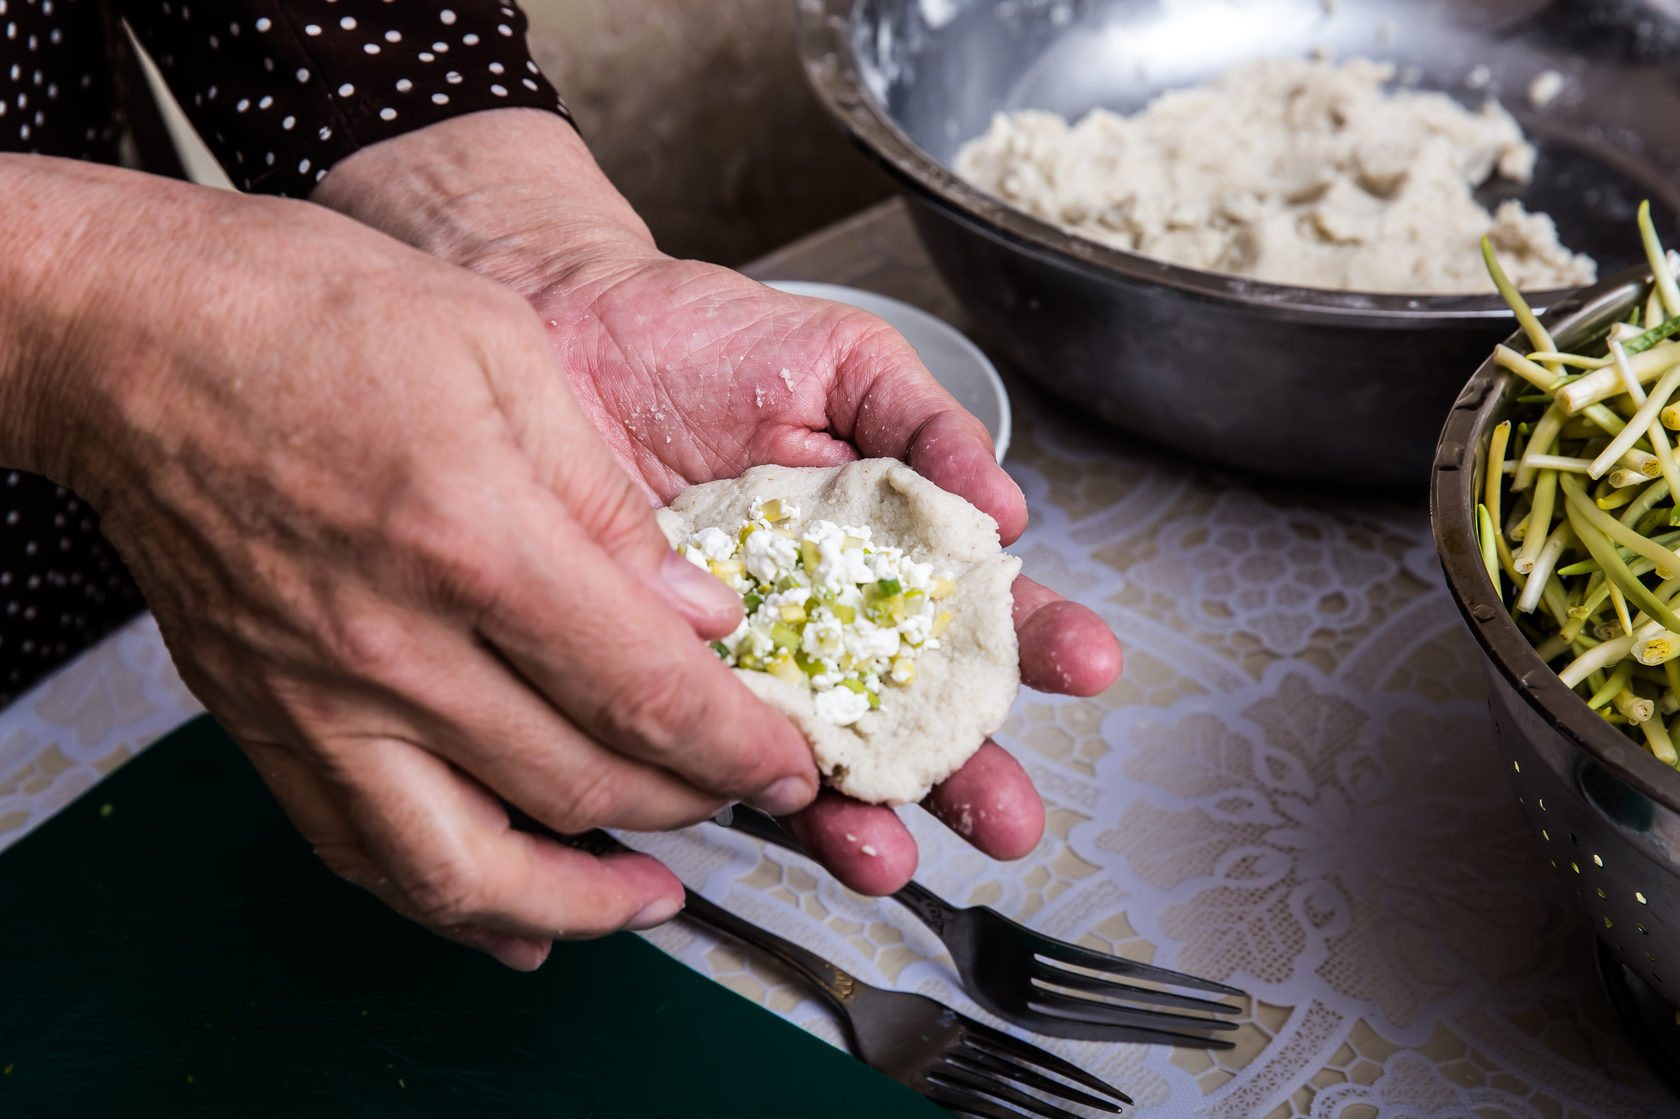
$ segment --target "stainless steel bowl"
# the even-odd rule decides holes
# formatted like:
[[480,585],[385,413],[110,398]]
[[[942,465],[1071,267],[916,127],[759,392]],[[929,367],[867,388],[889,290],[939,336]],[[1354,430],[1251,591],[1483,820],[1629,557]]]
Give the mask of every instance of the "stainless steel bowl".
[[[1449,588],[1486,656],[1489,701],[1502,754],[1528,820],[1558,876],[1613,958],[1669,1004],[1665,1021],[1653,1021],[1639,1036],[1646,1044],[1662,1029],[1668,1046],[1676,1046],[1674,1006],[1680,1006],[1680,775],[1603,721],[1543,663],[1511,619],[1481,564],[1473,524],[1491,429],[1512,411],[1511,398],[1523,390],[1490,360],[1484,362],[1459,395],[1442,432],[1434,461],[1431,510],[1435,541]],[[1566,348],[1627,313],[1647,292],[1649,273],[1633,270],[1555,305],[1546,318],[1555,338]]]
[[[1419,487],[1440,425],[1467,368],[1509,330],[1509,315],[1494,296],[1405,296],[1341,293],[1260,283],[1168,264],[1069,235],[969,186],[949,170],[956,151],[999,111],[1044,107],[1074,118],[1097,106],[1133,111],[1163,89],[1197,83],[1249,57],[1329,51],[1392,60],[1421,85],[1475,102],[1491,91],[1518,118],[1541,151],[1534,183],[1519,195],[1530,208],[1552,213],[1567,245],[1596,255],[1606,275],[1638,260],[1632,225],[1637,201],[1648,196],[1671,243],[1680,229],[1680,2],[1665,0],[873,0],[798,0],[800,48],[810,80],[833,114],[902,182],[927,249],[979,328],[1020,368],[1046,386],[1108,422],[1205,458],[1295,479]],[[1566,92],[1542,112],[1525,99],[1530,81],[1550,68],[1568,76]],[[1492,75],[1485,90],[1468,89],[1466,78],[1480,64]]]

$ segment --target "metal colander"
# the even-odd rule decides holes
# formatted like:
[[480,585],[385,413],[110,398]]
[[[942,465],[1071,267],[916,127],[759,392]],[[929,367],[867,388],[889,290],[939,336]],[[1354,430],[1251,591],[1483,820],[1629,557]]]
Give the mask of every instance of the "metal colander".
[[[1680,1005],[1680,775],[1603,721],[1543,663],[1509,616],[1483,566],[1474,531],[1476,495],[1481,493],[1490,431],[1511,412],[1510,398],[1527,389],[1523,382],[1495,366],[1491,358],[1478,369],[1459,396],[1438,444],[1432,479],[1431,510],[1435,541],[1449,588],[1486,655],[1489,700],[1501,753],[1526,816],[1552,867],[1612,957],[1670,1006]],[[1624,316],[1647,296],[1649,274],[1637,270],[1619,275],[1555,306],[1544,320],[1564,350]],[[1526,353],[1527,341],[1514,334],[1512,346]],[[1650,1048],[1654,1026],[1640,1040]]]

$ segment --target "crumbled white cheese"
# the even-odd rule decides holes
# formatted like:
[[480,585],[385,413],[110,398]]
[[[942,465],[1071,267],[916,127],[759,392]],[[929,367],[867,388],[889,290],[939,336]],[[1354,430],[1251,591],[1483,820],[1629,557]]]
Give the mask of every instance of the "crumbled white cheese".
[[910,686],[915,678],[915,658],[924,651],[941,647],[938,635],[953,617],[940,603],[956,588],[952,575],[908,556],[902,548],[879,542],[868,525],[841,525],[822,519],[801,523],[799,508],[784,500],[754,500],[747,519],[730,531],[712,525],[690,534],[677,548],[684,557],[722,579],[741,595],[747,611],[736,630],[712,646],[731,667],[765,672],[812,689],[818,716],[835,725],[849,726],[884,701],[883,685]]
[[829,690],[815,692],[815,702],[817,714],[826,721],[839,726],[850,726],[870,710],[869,698],[867,694],[842,688],[830,688]]

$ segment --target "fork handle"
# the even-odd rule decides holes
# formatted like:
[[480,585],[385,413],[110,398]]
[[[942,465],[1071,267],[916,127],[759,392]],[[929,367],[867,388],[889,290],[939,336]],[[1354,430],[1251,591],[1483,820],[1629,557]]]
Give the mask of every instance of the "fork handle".
[[826,1000],[842,1012],[863,984],[849,973],[818,955],[738,916],[692,891],[686,891],[686,906],[682,914],[698,923],[737,939],[775,959],[811,983]]
[[[755,948],[779,961],[813,985],[824,998],[840,1010],[863,984],[849,973],[816,954],[740,917],[685,887],[684,916]],[[597,855],[633,852],[630,848],[605,831],[596,830],[576,836],[563,836],[537,824],[537,830],[573,848]],[[782,833],[794,850],[799,850],[791,839]]]
[[[800,844],[768,814],[738,803],[729,809],[729,820],[724,826],[809,858]],[[957,908],[913,880],[891,896],[907,908],[939,937],[944,936],[948,919]]]

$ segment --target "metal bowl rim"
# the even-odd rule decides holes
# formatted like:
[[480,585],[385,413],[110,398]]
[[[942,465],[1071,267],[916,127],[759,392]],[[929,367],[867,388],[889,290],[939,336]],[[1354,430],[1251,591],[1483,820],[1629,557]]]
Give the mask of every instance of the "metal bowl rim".
[[[975,188],[934,159],[895,124],[860,78],[852,33],[852,15],[861,0],[802,0],[794,6],[800,56],[808,79],[829,113],[847,128],[854,141],[900,179],[979,230],[1104,280],[1165,289],[1179,296],[1225,304],[1302,321],[1317,321],[1343,326],[1405,328],[1458,326],[1469,322],[1507,317],[1510,313],[1497,294],[1419,295],[1341,291],[1275,284],[1178,265],[1076,236]],[[1566,296],[1571,288],[1526,293],[1538,309]]]
[[[1501,402],[1501,389],[1516,379],[1488,357],[1468,380],[1443,428],[1437,448],[1430,489],[1430,516],[1435,546],[1451,597],[1489,660],[1530,707],[1570,741],[1644,795],[1674,812],[1680,812],[1680,772],[1665,765],[1594,713],[1537,654],[1515,624],[1487,576],[1475,542],[1473,478],[1478,446]],[[1635,266],[1603,281],[1560,303],[1542,319],[1555,337],[1565,338],[1574,327],[1643,295],[1651,281],[1650,271]],[[1506,342],[1525,352],[1527,344],[1518,330]]]

